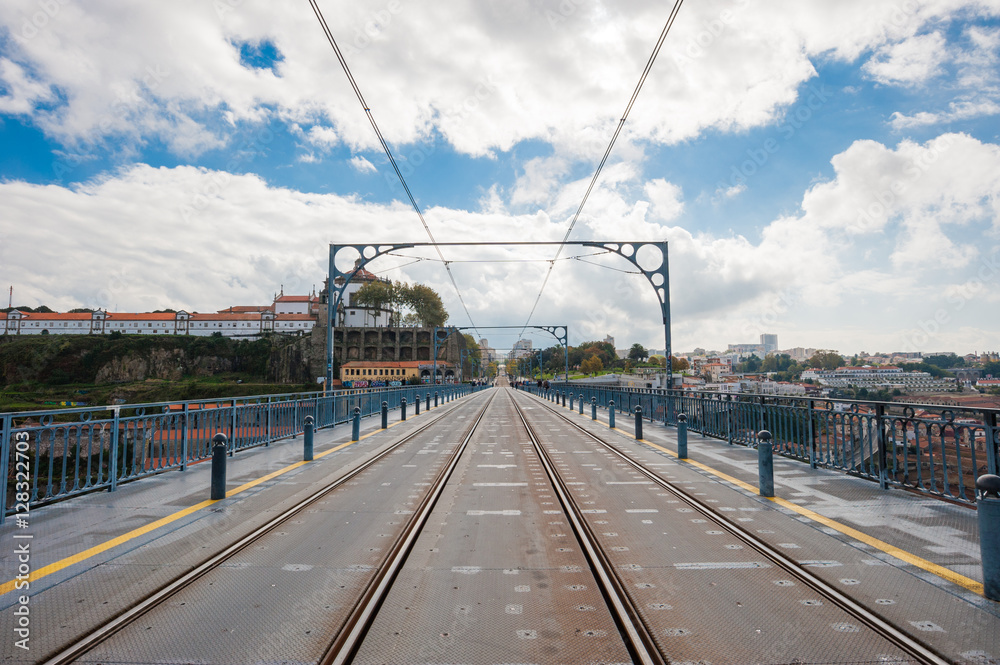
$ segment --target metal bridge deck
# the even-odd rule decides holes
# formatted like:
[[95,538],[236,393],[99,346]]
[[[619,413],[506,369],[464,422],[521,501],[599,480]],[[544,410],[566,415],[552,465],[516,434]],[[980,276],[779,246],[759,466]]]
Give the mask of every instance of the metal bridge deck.
[[[662,656],[674,663],[792,663],[925,662],[915,658],[692,505],[696,501],[801,566],[805,571],[943,656],[943,662],[1000,664],[1000,605],[982,598],[975,510],[902,490],[883,491],[868,481],[776,458],[776,500],[756,495],[756,451],[690,435],[688,462],[675,459],[675,430],[645,423],[644,442],[630,436],[631,420],[619,416],[616,430],[570,410],[517,391],[497,389],[452,402],[379,432],[375,419],[365,422],[362,441],[351,444],[347,425],[316,433],[316,461],[301,465],[301,438],[239,453],[230,459],[229,497],[208,502],[209,463],[127,484],[115,492],[82,496],[36,510],[31,520],[30,652],[14,647],[18,590],[0,586],[0,628],[4,662],[39,663],[383,450],[387,454],[76,658],[77,663],[319,663],[397,542],[402,543],[409,523],[426,512],[378,602],[356,648],[337,663],[621,663],[639,660],[568,512],[582,519]],[[1,530],[4,581],[13,580],[17,567],[13,520]],[[540,442],[534,448],[515,404]],[[577,427],[612,445],[609,449]]]

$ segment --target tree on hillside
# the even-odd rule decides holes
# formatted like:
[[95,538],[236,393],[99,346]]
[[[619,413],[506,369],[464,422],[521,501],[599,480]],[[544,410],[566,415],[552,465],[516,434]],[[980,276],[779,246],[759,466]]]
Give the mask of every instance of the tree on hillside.
[[604,365],[599,355],[595,354],[584,360],[580,365],[580,368],[585,374],[594,375],[604,370]]
[[964,358],[960,357],[953,353],[949,354],[945,354],[929,356],[923,359],[923,363],[936,366],[944,369],[964,367],[966,364]]
[[833,370],[839,367],[843,367],[845,364],[844,358],[837,353],[832,351],[824,351],[820,350],[807,361],[807,367],[828,370]]
[[765,357],[761,366],[761,371],[768,372],[800,372],[801,368],[798,363],[787,354],[770,354]]
[[627,355],[629,359],[635,362],[639,362],[649,357],[648,351],[639,343],[634,343],[631,347]]
[[[676,372],[680,372],[686,370],[690,368],[690,364],[688,360],[684,358],[674,357],[672,359],[672,371]],[[662,357],[662,362],[665,367],[665,357]]]
[[445,309],[439,295],[431,288],[419,283],[407,288],[403,298],[406,305],[412,310],[414,315],[426,326],[431,327],[444,325],[448,318],[448,313]]
[[472,335],[463,333],[462,334],[466,344],[467,358],[476,360],[477,362],[481,360],[481,354],[479,344]]
[[751,373],[760,371],[762,362],[755,354],[751,354],[751,356],[734,366],[734,371],[737,373]]
[[[351,305],[356,304],[363,307],[379,310],[390,310],[394,312],[393,318],[398,318],[399,301],[400,297],[398,286],[403,283],[398,282],[394,284],[390,282],[381,280],[374,280],[366,283],[352,295]],[[372,312],[374,326],[377,312]],[[398,321],[392,320],[389,324],[398,325]]]
[[[444,307],[440,297],[432,288],[421,284],[411,285],[401,281],[393,283],[381,279],[365,283],[352,297],[352,303],[360,306],[393,311],[390,325],[419,326],[433,327],[444,325],[448,318],[448,314]],[[476,343],[469,348],[479,348]],[[404,314],[402,310],[411,310]]]
[[[603,366],[612,367],[618,362],[617,354],[613,346],[606,342],[590,341],[583,343],[571,350],[570,360],[570,364],[579,364],[584,359],[592,355],[596,354],[600,357]],[[576,358],[574,363],[574,353]]]

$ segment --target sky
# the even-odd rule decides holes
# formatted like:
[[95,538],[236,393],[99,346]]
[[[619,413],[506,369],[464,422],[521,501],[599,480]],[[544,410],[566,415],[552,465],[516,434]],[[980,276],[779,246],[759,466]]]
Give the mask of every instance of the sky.
[[[426,229],[413,209],[308,2],[225,1],[7,0],[0,4],[0,286],[14,288],[14,305],[141,311],[166,308],[211,312],[233,305],[268,304],[277,292],[302,295],[323,284],[330,244],[437,242],[561,242],[670,15],[671,2],[574,0],[319,0],[335,39],[426,220]],[[649,72],[599,179],[570,234],[570,241],[668,242],[670,327],[674,352],[758,342],[761,333],[777,333],[780,346],[859,351],[1000,351],[1000,0],[690,0],[684,3]],[[441,294],[453,325],[468,326],[498,349],[510,348],[520,332],[488,326],[566,325],[571,345],[612,335],[618,348],[666,346],[656,290],[629,260],[588,247],[494,245],[404,249],[369,262],[372,273],[431,286]],[[536,347],[554,344],[551,335],[530,331]]]

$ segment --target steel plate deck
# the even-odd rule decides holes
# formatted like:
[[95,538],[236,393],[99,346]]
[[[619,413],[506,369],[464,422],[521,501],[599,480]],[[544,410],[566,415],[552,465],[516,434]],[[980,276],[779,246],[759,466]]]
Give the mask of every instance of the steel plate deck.
[[[465,421],[454,416],[415,437],[292,520],[181,591],[164,606],[157,607],[89,653],[78,662],[152,663],[167,654],[180,662],[245,663],[284,661],[313,662],[319,659],[395,538],[426,488],[426,484],[437,474],[466,427]],[[459,411],[472,413],[477,407],[478,400],[464,403]]]
[[[423,415],[245,491],[132,540],[31,583],[32,636],[30,653],[14,648],[13,641],[4,640],[0,653],[6,662],[33,663],[75,637],[87,633],[138,600],[309,495],[322,481],[336,478],[427,422]],[[184,473],[170,473],[121,487],[114,495],[103,493],[82,496],[33,512],[33,570],[78,553],[208,498],[210,464],[197,464]],[[228,459],[230,489],[301,460],[302,438],[238,453]],[[349,441],[349,426],[317,431],[315,445],[318,454]],[[0,627],[11,635],[15,618],[11,609],[0,611]],[[13,591],[0,599],[8,607],[17,600]],[[453,408],[465,405],[465,400],[448,405]],[[369,421],[370,432],[377,424]]]
[[490,424],[477,432],[384,604],[354,663],[600,663],[631,662],[627,651],[550,484],[508,398],[495,400],[488,415]]
[[[573,422],[596,434],[651,471],[745,527],[756,536],[800,562],[809,562],[808,569],[831,585],[854,598],[918,640],[926,641],[958,663],[1000,663],[1000,605],[889,555],[872,546],[790,510],[777,503],[724,481],[700,468],[667,455],[629,436],[631,422],[619,417],[619,429],[611,432],[606,425],[564,410]],[[907,492],[881,490],[871,482],[831,471],[803,469],[801,463],[775,458],[776,493],[841,523],[929,559],[950,546],[965,560],[972,559],[970,536],[976,547],[975,559],[978,564],[974,510]],[[689,435],[689,457],[756,486],[756,451],[693,435]],[[675,430],[646,422],[643,435],[646,441],[676,451]],[[543,410],[550,406],[530,397]],[[815,495],[802,491],[815,485]],[[690,512],[690,519],[701,518]]]

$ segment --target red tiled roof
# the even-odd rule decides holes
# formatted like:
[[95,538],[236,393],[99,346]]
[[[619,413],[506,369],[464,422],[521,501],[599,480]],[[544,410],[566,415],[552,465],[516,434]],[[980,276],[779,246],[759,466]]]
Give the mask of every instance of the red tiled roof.
[[266,306],[264,305],[256,305],[252,306],[232,306],[226,309],[217,311],[219,313],[247,313],[273,311],[273,305]]
[[300,296],[284,295],[277,298],[274,302],[311,302],[315,297],[307,295],[305,296]]
[[[432,365],[434,361],[428,360],[422,361],[387,361],[383,362],[377,361],[349,361],[341,366],[345,368],[415,368],[427,365]],[[451,367],[452,365],[443,361],[438,361],[438,367]]]
[[[107,320],[112,321],[172,321],[176,319],[176,313],[164,312],[166,313],[108,313]],[[88,313],[87,318],[91,317]]]
[[232,313],[224,312],[222,313],[207,313],[203,314],[195,313],[191,314],[190,319],[193,321],[260,321],[262,318],[261,313]]
[[92,314],[88,312],[86,313],[25,313],[23,317],[27,320],[34,320],[38,321],[45,320],[86,320],[88,321],[92,319]]

